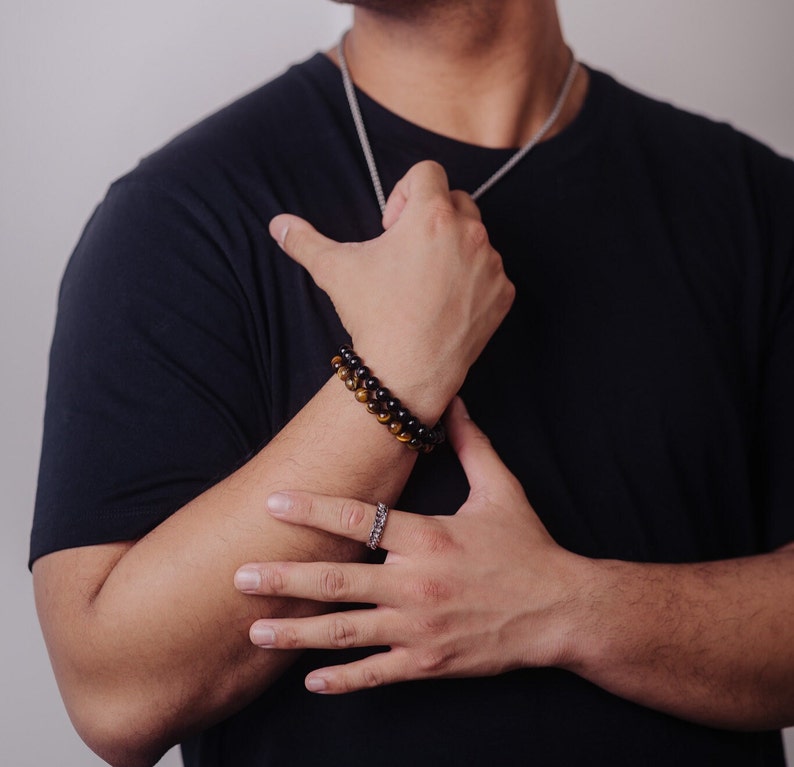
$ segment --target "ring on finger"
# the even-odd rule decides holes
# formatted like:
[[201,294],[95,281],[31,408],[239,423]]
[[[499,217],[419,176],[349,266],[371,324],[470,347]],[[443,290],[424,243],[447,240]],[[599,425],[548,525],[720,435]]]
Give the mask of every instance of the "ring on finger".
[[373,550],[378,550],[385,526],[389,510],[388,506],[382,502],[378,502],[372,527],[369,536],[367,547]]

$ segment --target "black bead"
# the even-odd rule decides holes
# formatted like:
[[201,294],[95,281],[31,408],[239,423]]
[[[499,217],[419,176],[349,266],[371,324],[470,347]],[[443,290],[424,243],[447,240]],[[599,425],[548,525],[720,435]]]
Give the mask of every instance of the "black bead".
[[380,382],[375,376],[371,376],[364,381],[364,388],[365,388],[371,391],[374,391],[380,388]]
[[410,413],[406,409],[400,408],[394,414],[396,419],[402,423],[404,423],[407,418],[410,417]]
[[349,345],[345,344],[339,347],[338,354],[344,358],[346,354],[352,352],[352,348]]
[[426,426],[421,423],[419,427],[415,432],[417,437],[424,442],[426,442],[430,429]]
[[412,434],[416,434],[416,431],[421,424],[419,420],[412,416],[404,423],[405,430],[411,432]]
[[418,438],[414,437],[406,443],[409,448],[413,450],[419,450],[422,446],[422,442]]
[[395,414],[401,409],[401,403],[399,399],[395,398],[389,398],[386,403],[386,408],[390,413]]
[[355,369],[360,366],[361,366],[362,362],[361,358],[354,354],[348,362],[349,366]]
[[354,372],[355,377],[360,381],[363,381],[370,377],[371,374],[369,368],[363,365],[359,365]]
[[375,399],[380,402],[385,403],[390,399],[391,395],[389,390],[384,387],[379,387],[375,392]]

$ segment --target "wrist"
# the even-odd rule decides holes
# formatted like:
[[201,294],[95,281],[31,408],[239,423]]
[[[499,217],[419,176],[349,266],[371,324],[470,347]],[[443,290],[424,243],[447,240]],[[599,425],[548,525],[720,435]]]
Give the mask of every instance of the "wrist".
[[597,663],[603,652],[603,639],[606,634],[604,624],[606,613],[604,596],[612,587],[608,583],[612,578],[605,562],[566,552],[567,558],[562,579],[567,596],[559,611],[556,631],[558,656],[553,665],[582,676],[587,676],[586,670]]
[[466,371],[459,372],[456,367],[445,363],[440,357],[431,359],[394,348],[368,345],[364,341],[361,346],[355,345],[356,351],[380,382],[418,418],[430,427],[437,423],[463,383]]
[[401,443],[413,451],[430,452],[445,439],[444,429],[439,422],[424,423],[398,396],[385,386],[350,345],[344,344],[338,350],[338,354],[332,358],[331,365],[337,376],[360,404]]

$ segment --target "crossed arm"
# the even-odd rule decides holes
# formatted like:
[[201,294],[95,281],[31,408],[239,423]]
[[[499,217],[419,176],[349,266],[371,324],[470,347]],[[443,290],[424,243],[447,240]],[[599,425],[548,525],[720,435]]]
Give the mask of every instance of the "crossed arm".
[[[169,746],[233,713],[261,694],[295,657],[289,653],[264,653],[248,642],[248,628],[256,618],[306,615],[319,609],[305,600],[253,599],[238,593],[232,584],[235,570],[245,560],[353,560],[366,550],[338,536],[282,524],[265,512],[267,494],[285,486],[395,501],[413,467],[411,453],[384,431],[338,380],[330,380],[269,444],[236,473],[208,490],[140,540],[65,550],[40,558],[33,567],[38,612],[62,696],[78,733],[101,756],[113,765],[152,765]],[[383,220],[388,232],[370,243],[338,246],[289,216],[274,221],[271,232],[286,247],[310,251],[326,263],[335,260],[344,286],[363,285],[343,320],[362,356],[425,422],[439,418],[475,359],[508,310],[514,291],[468,197],[449,191],[443,170],[428,163],[412,170],[393,192]],[[435,290],[433,333],[402,309],[402,296]],[[444,346],[448,356],[439,359],[433,349]],[[411,269],[405,269],[403,254],[412,254]],[[409,369],[401,361],[411,358],[419,364]],[[386,292],[372,289],[382,283]]]
[[[794,550],[785,550],[748,559],[699,565],[672,566],[590,561],[561,549],[548,535],[515,481],[456,403],[449,416],[452,439],[473,487],[468,503],[451,519],[422,518],[391,512],[382,542],[390,552],[384,566],[356,564],[371,526],[372,508],[365,503],[327,500],[329,495],[395,501],[412,467],[411,455],[379,427],[338,381],[330,381],[265,449],[237,472],[196,499],[139,541],[68,550],[45,556],[33,566],[37,606],[61,692],[79,733],[113,765],[149,765],[178,740],[227,716],[263,692],[303,647],[391,645],[391,652],[352,666],[315,671],[306,681],[311,690],[330,693],[410,678],[493,674],[521,666],[557,666],[574,671],[620,696],[693,720],[724,727],[758,729],[794,723]],[[469,198],[449,190],[440,168],[427,163],[412,170],[393,192],[384,218],[385,234],[371,243],[342,245],[326,240],[298,219],[279,216],[270,229],[284,249],[306,266],[332,299],[359,352],[426,422],[440,416],[511,303],[513,292]],[[367,601],[379,606],[369,616],[347,613],[319,617],[316,601]],[[432,290],[431,315],[412,316],[399,297]],[[262,506],[268,494],[292,486],[303,490],[272,501],[269,515]],[[338,445],[354,436],[367,467]],[[245,561],[252,563],[247,580],[234,573]],[[409,371],[399,362],[410,357],[417,365]]]
[[[755,730],[779,728],[794,723],[794,547],[765,555],[703,564],[663,565],[591,560],[565,551],[551,539],[518,484],[456,399],[448,415],[448,432],[472,487],[469,499],[454,517],[427,518],[391,510],[381,543],[389,552],[384,565],[349,565],[277,563],[246,565],[237,572],[237,586],[247,594],[287,595],[331,602],[373,603],[377,609],[329,614],[300,620],[260,620],[251,625],[251,640],[263,648],[334,648],[356,646],[390,646],[390,650],[350,664],[315,670],[305,680],[308,690],[331,694],[410,679],[491,675],[521,667],[557,667],[567,669],[624,698],[693,721],[720,728]],[[366,543],[375,508],[356,501],[291,491],[270,497],[270,515],[292,525],[309,526]]]

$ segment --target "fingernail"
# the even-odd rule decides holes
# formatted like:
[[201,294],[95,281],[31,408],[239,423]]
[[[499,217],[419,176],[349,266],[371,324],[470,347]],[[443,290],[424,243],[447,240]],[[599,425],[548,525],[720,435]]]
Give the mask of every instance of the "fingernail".
[[263,647],[275,645],[276,636],[275,632],[271,627],[254,625],[250,631],[250,637],[252,642],[258,646]]
[[259,589],[261,585],[261,575],[258,570],[251,568],[241,568],[235,573],[234,582],[235,587],[241,591],[255,591]]
[[324,678],[320,677],[308,677],[305,684],[307,689],[312,692],[321,692],[327,690],[327,682]]
[[267,500],[267,505],[268,509],[273,515],[278,516],[286,515],[291,510],[293,502],[291,496],[283,493],[274,493],[269,496]]

